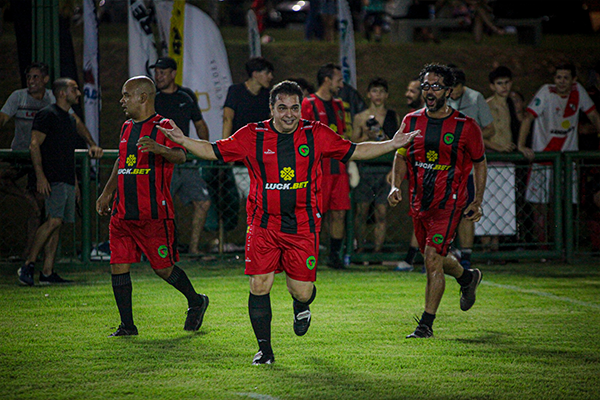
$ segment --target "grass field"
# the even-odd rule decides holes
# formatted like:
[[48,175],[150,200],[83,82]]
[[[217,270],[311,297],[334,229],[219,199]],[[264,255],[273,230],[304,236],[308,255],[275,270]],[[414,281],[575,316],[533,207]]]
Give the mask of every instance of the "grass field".
[[459,310],[458,285],[450,277],[434,329],[435,337],[427,340],[408,340],[403,337],[414,330],[413,316],[422,313],[425,277],[418,273],[395,273],[380,267],[351,266],[350,271],[320,270],[317,283],[319,293],[312,307],[313,321],[307,336],[297,337],[293,334],[291,303],[282,275],[277,277],[272,294],[275,365],[254,367],[250,364],[257,347],[247,313],[248,284],[240,262],[204,265],[182,263],[198,290],[209,295],[211,301],[202,329],[194,335],[183,331],[186,302],[179,293],[155,276],[145,264],[133,267],[134,315],[141,335],[130,338],[107,338],[119,322],[112,292],[108,265],[97,265],[85,272],[59,267],[77,284],[61,287],[17,287],[14,266],[3,268],[0,277],[1,334],[0,349],[0,399],[420,399],[600,399],[600,270],[597,263],[584,265],[529,264],[483,267],[484,277],[475,306],[467,314]]

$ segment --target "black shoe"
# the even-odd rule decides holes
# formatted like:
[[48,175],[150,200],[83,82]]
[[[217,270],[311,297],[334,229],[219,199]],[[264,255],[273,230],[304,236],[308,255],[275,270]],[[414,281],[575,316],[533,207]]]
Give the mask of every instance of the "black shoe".
[[130,327],[132,328],[127,328],[122,324],[121,324],[114,333],[110,334],[109,337],[126,336],[134,336],[138,335],[138,331],[136,326]]
[[271,352],[271,354],[265,354],[264,355],[262,351],[259,351],[254,357],[252,363],[252,365],[257,365],[270,364],[274,363],[274,356]]
[[311,319],[311,313],[309,309],[294,315],[294,321],[293,325],[294,331],[297,336],[303,336],[308,330],[310,325]]
[[327,264],[327,266],[333,269],[337,269],[340,270],[345,269],[345,267],[342,261],[339,257],[329,257]]
[[462,294],[460,300],[460,307],[462,311],[467,311],[472,307],[475,302],[476,298],[476,290],[480,283],[482,278],[482,273],[477,269],[472,269],[473,276],[472,280],[467,286],[461,286],[460,290]]
[[33,276],[34,270],[34,263],[30,263],[22,266],[18,271],[19,282],[23,285],[29,286],[33,286],[34,284],[34,280]]
[[40,271],[39,280],[39,284],[41,285],[62,284],[66,284],[71,283],[74,281],[64,279],[60,277],[57,273],[53,272],[50,276],[46,276],[41,272]]
[[405,337],[408,338],[429,338],[433,336],[433,329],[428,326],[424,324],[419,324],[413,333],[410,334]]
[[199,296],[202,300],[202,305],[188,308],[187,312],[187,316],[184,327],[184,330],[189,331],[198,331],[202,324],[204,315],[209,304],[209,297],[203,294],[199,294]]

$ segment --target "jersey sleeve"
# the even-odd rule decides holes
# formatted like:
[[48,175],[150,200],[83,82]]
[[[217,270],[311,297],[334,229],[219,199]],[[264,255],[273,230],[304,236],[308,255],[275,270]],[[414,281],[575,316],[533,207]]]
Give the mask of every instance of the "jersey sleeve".
[[251,130],[248,125],[241,128],[228,138],[219,140],[213,143],[213,149],[217,158],[221,161],[226,162],[241,161],[246,157],[248,150],[251,146],[250,139]]
[[322,151],[323,157],[335,159],[345,163],[349,161],[356,148],[356,144],[348,140],[343,138],[328,127],[321,123],[316,123],[315,127],[316,129],[318,141],[322,146]]
[[32,127],[32,131],[36,130],[43,133],[47,135],[52,132],[51,125],[54,123],[53,118],[53,114],[47,110],[42,109],[35,115]]
[[578,83],[577,82],[580,99],[580,108],[585,114],[589,114],[591,112],[596,109],[595,103],[593,101],[590,97],[586,90],[583,87],[583,86]]
[[0,111],[1,112],[9,116],[9,117],[13,117],[16,113],[18,109],[18,91],[14,91],[8,98]]
[[544,109],[547,96],[545,95],[548,91],[548,85],[544,85],[536,94],[528,106],[526,110],[530,113],[537,118],[543,114]]
[[469,129],[469,140],[467,140],[467,150],[470,156],[472,161],[476,163],[483,161],[485,158],[485,148],[484,144],[481,130],[477,123],[476,124],[474,120],[470,120]]
[[312,105],[311,101],[307,98],[304,98],[301,107],[301,114],[302,118],[307,120],[314,121],[315,119]]

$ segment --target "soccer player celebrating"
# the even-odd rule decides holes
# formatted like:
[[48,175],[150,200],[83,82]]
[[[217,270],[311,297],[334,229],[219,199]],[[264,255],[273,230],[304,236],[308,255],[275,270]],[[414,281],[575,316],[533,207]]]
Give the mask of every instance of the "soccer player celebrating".
[[186,162],[186,150],[171,141],[157,128],[168,125],[168,121],[156,113],[154,105],[156,90],[153,81],[144,76],[132,77],[123,85],[121,103],[126,116],[131,117],[123,124],[118,156],[110,177],[96,204],[99,215],[108,215],[111,209],[110,204],[116,191],[110,224],[110,238],[112,285],[115,298],[121,319],[121,324],[111,336],[126,336],[139,334],[132,317],[132,285],[130,275],[131,264],[139,262],[142,253],[146,255],[155,273],[186,296],[189,306],[184,328],[188,331],[197,331],[200,327],[210,299],[205,295],[197,294],[185,272],[174,263],[179,260],[175,233],[174,212],[170,189],[174,165]]
[[273,119],[247,125],[228,138],[213,143],[184,136],[179,128],[158,127],[173,141],[181,145],[200,158],[228,162],[242,160],[250,172],[251,182],[247,205],[248,225],[245,252],[245,273],[250,277],[249,315],[260,349],[253,359],[253,365],[270,364],[275,361],[271,344],[271,304],[269,294],[274,281],[274,274],[285,271],[288,290],[293,299],[294,331],[298,336],[304,335],[310,326],[311,314],[309,307],[317,295],[315,286],[322,204],[321,193],[321,159],[328,157],[343,161],[373,158],[407,145],[418,132],[403,133],[398,131],[392,140],[356,144],[344,139],[321,122],[301,120],[302,90],[298,84],[284,80],[270,91],[270,107]]
[[[399,185],[405,175],[396,161],[402,156],[408,166],[410,212],[421,252],[424,254],[427,279],[424,311],[416,329],[408,338],[428,338],[434,335],[432,327],[445,287],[445,274],[455,277],[461,288],[460,308],[464,311],[470,310],[475,301],[477,288],[483,274],[477,269],[464,269],[454,257],[447,255],[461,217],[477,222],[482,216],[481,206],[487,174],[485,154],[481,130],[473,119],[449,107],[446,103],[454,83],[453,72],[445,65],[429,64],[421,71],[419,79],[426,107],[406,115],[402,125],[407,130],[417,129],[425,133],[417,136],[409,147],[396,153],[393,171],[392,186],[388,199],[391,206],[396,206],[402,199]],[[475,196],[473,202],[467,205],[467,179],[472,168],[474,168]]]

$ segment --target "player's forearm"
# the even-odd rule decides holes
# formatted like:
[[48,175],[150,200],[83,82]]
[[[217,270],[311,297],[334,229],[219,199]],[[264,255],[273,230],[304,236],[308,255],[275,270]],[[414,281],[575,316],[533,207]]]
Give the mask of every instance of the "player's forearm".
[[473,165],[473,174],[475,189],[475,196],[474,200],[480,204],[483,202],[483,198],[485,190],[486,183],[487,177],[487,162],[484,158],[484,160]]
[[393,140],[386,140],[388,141],[376,142],[364,142],[356,144],[356,148],[350,160],[363,160],[375,158],[387,153],[397,149],[394,145]]
[[396,188],[400,188],[401,183],[406,175],[407,169],[406,162],[403,155],[396,153],[394,158],[392,171],[391,186]]
[[0,127],[2,127],[7,123],[10,118],[10,116],[2,112],[0,112]]
[[117,184],[118,168],[119,158],[117,158],[114,164],[112,169],[111,174],[107,182],[101,195],[102,196],[112,196],[115,191],[117,188]]
[[32,141],[30,145],[30,154],[35,173],[38,180],[45,176],[42,165],[42,158],[40,148],[38,144]]
[[185,136],[181,144],[191,153],[198,157],[202,159],[209,160],[217,160],[217,156],[216,156],[211,143],[205,140],[196,140]]

